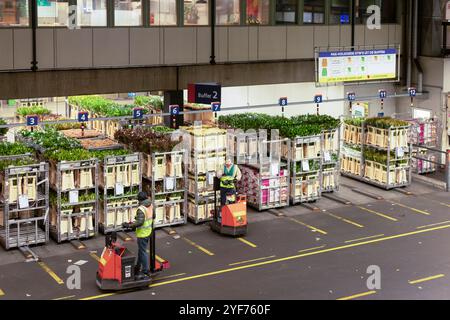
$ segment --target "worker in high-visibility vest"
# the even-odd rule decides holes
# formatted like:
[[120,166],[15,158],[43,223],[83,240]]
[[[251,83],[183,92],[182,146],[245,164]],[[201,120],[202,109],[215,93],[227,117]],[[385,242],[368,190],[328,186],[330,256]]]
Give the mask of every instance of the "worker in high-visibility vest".
[[231,158],[228,158],[225,163],[223,170],[219,170],[217,173],[217,176],[220,180],[220,188],[221,202],[221,206],[227,205],[227,197],[236,197],[236,190],[235,181],[240,181],[242,177],[241,171],[237,165],[233,164]]
[[133,223],[124,222],[122,225],[123,228],[136,230],[136,234],[138,247],[138,258],[135,270],[135,274],[137,278],[148,279],[150,275],[149,255],[147,251],[152,237],[154,216],[152,202],[148,199],[148,195],[144,192],[140,192],[138,195],[139,206],[136,213],[135,222]]

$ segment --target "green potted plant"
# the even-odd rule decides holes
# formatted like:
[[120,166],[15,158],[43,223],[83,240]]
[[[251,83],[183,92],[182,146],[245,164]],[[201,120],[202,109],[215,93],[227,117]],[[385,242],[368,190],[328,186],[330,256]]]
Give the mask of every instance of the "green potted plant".
[[198,8],[197,8],[195,3],[192,3],[188,5],[185,5],[184,10],[184,16],[185,22],[186,20],[188,24],[197,24],[199,19]]

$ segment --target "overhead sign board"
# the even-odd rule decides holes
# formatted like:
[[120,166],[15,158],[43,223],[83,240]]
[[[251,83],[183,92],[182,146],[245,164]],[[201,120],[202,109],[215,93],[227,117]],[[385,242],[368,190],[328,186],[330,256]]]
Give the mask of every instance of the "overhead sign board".
[[188,84],[188,103],[208,104],[210,105],[214,102],[221,102],[221,85],[217,83],[200,83],[196,84]]
[[382,49],[380,50],[339,51],[331,52],[319,52],[317,62],[318,66],[317,69],[318,73],[317,80],[320,84],[351,82],[362,82],[378,80],[396,80],[398,76],[397,53],[397,49]]

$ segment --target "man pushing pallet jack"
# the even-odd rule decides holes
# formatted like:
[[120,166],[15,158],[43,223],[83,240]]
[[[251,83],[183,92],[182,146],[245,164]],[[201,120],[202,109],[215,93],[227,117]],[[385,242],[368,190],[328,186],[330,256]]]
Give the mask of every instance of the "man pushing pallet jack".
[[[136,234],[138,246],[138,253],[137,264],[135,265],[136,256],[130,251],[122,245],[117,242],[117,237],[115,232],[106,236],[105,247],[101,256],[97,273],[97,284],[100,289],[105,290],[120,290],[136,288],[148,286],[152,282],[151,275],[168,268],[170,264],[166,261],[160,263],[156,260],[154,222],[154,214],[152,204],[145,192],[140,192],[138,195],[139,206],[134,223],[123,223],[122,228],[127,229],[136,230]],[[148,247],[150,255],[146,252]]]

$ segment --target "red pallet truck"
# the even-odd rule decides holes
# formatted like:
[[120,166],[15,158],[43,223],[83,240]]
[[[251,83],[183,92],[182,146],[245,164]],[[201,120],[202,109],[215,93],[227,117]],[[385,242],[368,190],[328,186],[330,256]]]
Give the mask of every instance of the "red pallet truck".
[[[153,277],[146,279],[137,279],[135,276],[136,255],[118,242],[117,241],[117,234],[114,232],[105,236],[105,246],[100,259],[96,279],[97,286],[102,290],[107,291],[117,291],[129,289],[149,287]],[[155,244],[155,232],[153,230],[150,241],[150,252],[149,256],[150,262],[150,268],[152,275],[170,267],[169,261],[160,262],[156,261]]]
[[210,223],[210,228],[214,231],[224,235],[235,236],[242,236],[247,234],[247,220],[246,195],[227,195],[227,203],[219,209],[217,206],[217,193],[220,189],[220,179],[216,177],[214,179],[214,206],[213,219]]

